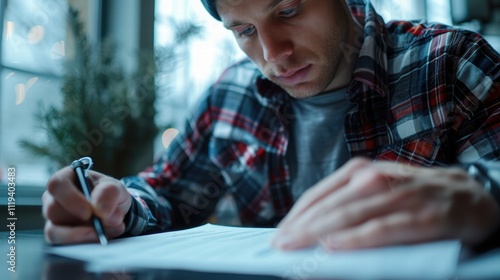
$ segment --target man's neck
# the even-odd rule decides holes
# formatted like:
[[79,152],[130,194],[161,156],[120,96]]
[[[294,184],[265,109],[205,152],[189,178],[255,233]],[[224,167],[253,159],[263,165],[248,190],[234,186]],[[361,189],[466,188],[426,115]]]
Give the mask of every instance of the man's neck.
[[350,84],[353,72],[357,63],[358,58],[361,48],[363,40],[363,32],[362,25],[356,24],[353,19],[350,26],[352,31],[349,35],[343,48],[343,52],[336,76],[332,82],[323,92],[330,92],[342,88],[346,87]]

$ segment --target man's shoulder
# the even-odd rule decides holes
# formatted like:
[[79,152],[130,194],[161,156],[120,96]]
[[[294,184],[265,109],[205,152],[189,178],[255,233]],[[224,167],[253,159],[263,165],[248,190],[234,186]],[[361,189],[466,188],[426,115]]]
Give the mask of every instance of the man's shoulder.
[[456,27],[436,22],[429,22],[425,20],[418,20],[406,21],[398,20],[394,20],[386,23],[386,28],[389,34],[392,35],[399,36],[397,35],[409,36],[417,38],[422,38],[436,36],[447,33],[461,31],[461,29]]
[[217,81],[214,86],[222,84],[230,84],[236,86],[248,86],[255,82],[255,79],[261,76],[260,72],[258,68],[252,61],[247,58],[235,63],[229,67],[225,70]]
[[387,27],[388,36],[396,43],[395,46],[407,47],[411,45],[426,45],[430,42],[438,40],[441,41],[441,45],[447,45],[452,46],[458,43],[463,44],[476,43],[482,40],[482,36],[476,32],[471,31],[463,28],[457,27],[435,22],[428,22],[424,20],[420,21],[392,21],[387,24],[386,29]]
[[236,107],[241,103],[256,99],[257,90],[256,87],[257,80],[261,78],[262,75],[258,68],[253,62],[248,59],[244,59],[237,62],[228,67],[220,76],[218,80],[209,88],[204,97],[207,101],[217,108],[232,105]]
[[429,23],[425,21],[416,22],[398,21],[388,23],[387,27],[389,40],[388,53],[392,53],[391,57],[397,60],[401,56],[409,57],[410,52],[412,57],[418,57],[421,63],[425,63],[435,58],[456,60],[462,58],[468,61],[471,57],[484,58],[489,57],[494,60],[498,58],[498,54],[493,48],[479,33],[462,28],[438,23]]

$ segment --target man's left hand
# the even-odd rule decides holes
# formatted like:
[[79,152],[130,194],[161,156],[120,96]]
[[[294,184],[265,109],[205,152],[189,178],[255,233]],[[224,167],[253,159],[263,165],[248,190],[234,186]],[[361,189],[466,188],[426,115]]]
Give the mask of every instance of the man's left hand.
[[319,243],[329,250],[343,250],[413,243],[444,239],[460,239],[464,244],[475,245],[481,242],[499,226],[500,209],[491,195],[483,189],[481,185],[460,168],[424,168],[389,162],[374,162],[364,159],[353,159],[336,172],[321,181],[306,192],[297,202],[290,212],[278,225],[278,231],[271,242],[274,247],[285,250],[299,249]]

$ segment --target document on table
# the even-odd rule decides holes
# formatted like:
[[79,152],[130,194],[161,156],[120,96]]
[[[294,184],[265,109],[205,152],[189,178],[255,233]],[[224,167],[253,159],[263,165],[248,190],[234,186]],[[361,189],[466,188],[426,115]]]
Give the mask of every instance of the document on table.
[[190,229],[150,235],[112,240],[108,246],[97,244],[89,244],[47,247],[48,253],[59,255],[87,262],[89,271],[105,271],[152,268],[163,269],[179,269],[227,273],[273,275],[290,279],[331,278],[435,278],[451,278],[456,272],[461,244],[457,241],[447,241],[346,252],[327,252],[320,246],[297,251],[285,252],[274,249],[270,246],[270,239],[276,229],[262,228],[232,227],[208,224]]

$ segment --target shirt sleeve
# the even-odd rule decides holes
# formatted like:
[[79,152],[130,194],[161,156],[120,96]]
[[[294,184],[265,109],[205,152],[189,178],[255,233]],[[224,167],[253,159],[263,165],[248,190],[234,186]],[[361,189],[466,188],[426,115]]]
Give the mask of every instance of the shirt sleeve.
[[[472,177],[478,181],[483,187],[494,199],[500,210],[500,161],[493,161],[479,160],[479,161],[463,165],[463,167],[468,173]],[[476,245],[472,249],[479,252],[483,252],[491,249],[500,247],[500,218],[499,216],[496,229],[481,243]]]
[[500,56],[479,34],[469,33],[468,36],[464,36],[452,43],[453,47],[457,49],[456,60],[457,73],[453,93],[455,98],[454,103],[453,122],[452,126],[456,132],[456,148],[458,161],[462,163],[474,162],[480,160],[500,160]]
[[124,177],[121,181],[131,194],[132,198],[132,204],[124,219],[125,226],[125,235],[130,235],[134,236],[149,232],[161,231],[161,227],[159,227],[158,221],[153,214],[153,210],[155,213],[162,212],[168,212],[170,206],[167,201],[161,200],[147,183],[139,177]]
[[214,210],[218,200],[225,194],[226,186],[220,171],[210,158],[210,152],[209,148],[212,132],[212,117],[210,99],[208,94],[193,115],[186,123],[183,133],[178,134],[163,155],[156,160],[154,164],[135,176],[122,178],[122,182],[130,192],[133,198],[131,207],[125,218],[126,231],[125,235],[138,235],[165,231],[173,229],[194,227],[205,222]]
[[[461,55],[457,55],[457,72],[455,93],[456,99],[454,126],[457,132],[457,159],[466,167],[475,166],[483,179],[478,180],[492,196],[500,208],[500,100],[500,56],[479,34],[467,33],[471,36],[464,37],[459,41],[455,42],[454,46],[460,50]],[[500,246],[500,226],[495,232],[474,249],[482,251]]]

